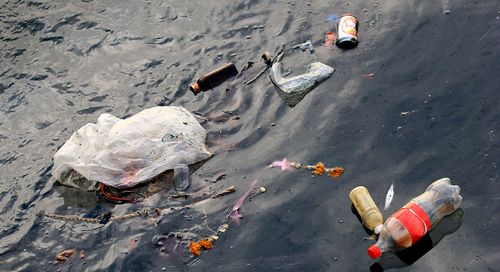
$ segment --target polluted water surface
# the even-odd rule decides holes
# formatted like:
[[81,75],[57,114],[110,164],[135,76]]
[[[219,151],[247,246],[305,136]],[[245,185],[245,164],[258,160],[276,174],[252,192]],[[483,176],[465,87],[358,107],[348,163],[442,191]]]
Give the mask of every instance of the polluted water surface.
[[[500,219],[490,214],[500,208],[498,167],[500,116],[498,81],[491,73],[499,70],[500,5],[498,1],[304,1],[210,1],[201,5],[187,1],[3,1],[0,5],[0,212],[0,271],[342,271],[366,271],[376,263],[365,252],[373,243],[352,212],[348,193],[357,186],[365,186],[380,210],[390,182],[395,183],[397,192],[384,218],[425,190],[432,181],[447,176],[460,187],[463,198],[459,211],[441,220],[454,228],[434,229],[419,240],[425,250],[389,255],[378,261],[385,268],[397,267],[403,271],[499,271],[500,246],[497,231]],[[53,156],[78,129],[107,113],[123,120],[156,106],[180,106],[197,116],[206,133],[206,146],[214,155],[190,171],[190,186],[176,192],[168,172],[164,178],[153,181],[132,196],[139,202],[110,201],[115,189],[106,187],[101,192],[81,190],[61,185],[53,176]],[[308,93],[292,108],[285,103],[269,78],[270,68],[260,57],[267,50],[275,58],[283,48],[282,73],[285,78],[306,73],[310,63],[321,62],[336,71]],[[212,70],[232,62],[239,73],[194,96],[188,87]],[[338,19],[349,13],[357,19],[357,46],[349,49],[336,47]],[[313,174],[313,169],[297,169],[265,168],[282,158],[313,167],[321,161],[325,170],[339,165],[346,171],[337,179]],[[227,217],[242,195],[251,187],[250,193],[238,210],[240,225]],[[291,48],[308,40],[315,52]],[[201,246],[199,257],[190,253],[190,241]],[[210,197],[233,186],[237,190],[216,198]],[[75,220],[49,218],[40,213],[63,215]]]

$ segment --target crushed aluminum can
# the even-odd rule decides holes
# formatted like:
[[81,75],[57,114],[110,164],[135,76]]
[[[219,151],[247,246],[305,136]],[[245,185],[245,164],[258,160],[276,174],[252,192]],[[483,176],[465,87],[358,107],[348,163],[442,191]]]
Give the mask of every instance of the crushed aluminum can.
[[336,45],[342,48],[353,48],[357,46],[358,42],[358,19],[350,13],[348,13],[341,16],[337,23],[337,36]]

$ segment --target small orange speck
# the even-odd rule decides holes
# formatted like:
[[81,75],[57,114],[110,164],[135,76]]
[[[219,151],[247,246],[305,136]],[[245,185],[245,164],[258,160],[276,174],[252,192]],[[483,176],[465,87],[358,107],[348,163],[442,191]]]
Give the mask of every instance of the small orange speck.
[[335,178],[339,177],[344,173],[344,169],[341,167],[334,167],[333,169],[329,171],[329,176],[333,178]]
[[191,253],[196,256],[199,256],[201,252],[201,247],[203,247],[199,244],[192,241],[190,241],[190,253]]

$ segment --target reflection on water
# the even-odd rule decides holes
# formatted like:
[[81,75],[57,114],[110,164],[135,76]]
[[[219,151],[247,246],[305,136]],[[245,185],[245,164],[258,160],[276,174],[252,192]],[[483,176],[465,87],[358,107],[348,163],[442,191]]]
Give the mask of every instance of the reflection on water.
[[[129,270],[216,271],[364,271],[372,264],[356,231],[362,232],[350,211],[347,194],[353,184],[363,184],[376,196],[385,195],[386,185],[395,180],[400,184],[394,203],[412,196],[437,177],[448,176],[462,187],[467,218],[452,239],[442,239],[440,246],[453,248],[465,242],[472,246],[470,251],[446,256],[450,263],[436,261],[427,254],[410,266],[416,271],[446,271],[452,262],[458,270],[479,271],[500,270],[494,256],[481,262],[474,262],[476,255],[500,251],[500,244],[489,237],[496,237],[500,217],[492,217],[488,211],[500,209],[498,198],[498,174],[500,111],[497,79],[491,73],[500,70],[498,46],[500,39],[500,2],[495,0],[475,1],[328,1],[324,0],[290,1],[238,0],[233,1],[113,0],[105,1],[79,0],[5,0],[0,3],[0,216],[0,271],[125,271]],[[77,129],[106,112],[122,118],[158,105],[183,106],[190,111],[206,115],[210,149],[217,154],[193,174],[191,192],[235,185],[238,192],[210,202],[196,201],[192,209],[173,210],[156,225],[138,218],[93,229],[94,225],[46,220],[37,215],[42,212],[91,216],[110,211],[119,216],[150,206],[181,207],[191,199],[173,199],[162,190],[136,206],[105,204],[92,193],[82,193],[55,186],[51,174],[52,156]],[[205,227],[216,228],[226,219],[227,212],[263,166],[284,157],[306,163],[322,161],[327,165],[341,165],[346,172],[338,181],[297,172],[263,174],[259,184],[268,190],[243,206],[241,226],[232,226],[211,250],[196,258],[185,256],[176,261],[177,240],[168,238],[166,254],[152,244],[153,238],[181,232],[187,238],[213,234]],[[245,84],[265,67],[260,58],[263,51],[276,52],[285,44],[285,73],[304,73],[308,63],[319,61],[337,69],[335,75],[321,83],[293,108],[289,108],[277,94],[266,72],[250,85]],[[324,47],[325,33],[335,28],[327,18],[348,12],[359,18],[359,45],[351,50]],[[229,61],[239,69],[253,63],[239,78],[196,96],[188,90],[188,85],[202,75]],[[68,247],[86,251],[85,261],[78,258],[64,264],[54,264],[55,255]],[[310,39],[315,49],[312,54],[289,48]],[[225,173],[225,179],[213,179],[218,173]],[[436,249],[432,252],[441,256],[448,253]]]

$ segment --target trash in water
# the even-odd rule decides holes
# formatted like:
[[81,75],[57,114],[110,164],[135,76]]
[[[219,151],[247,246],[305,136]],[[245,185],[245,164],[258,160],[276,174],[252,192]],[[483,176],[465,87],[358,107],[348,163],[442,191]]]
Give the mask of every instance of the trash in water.
[[394,184],[392,183],[386,195],[384,209],[385,212],[388,208],[389,209],[391,203],[394,195]]
[[217,231],[219,233],[225,233],[229,227],[229,225],[228,224],[224,224],[220,226],[219,227]]
[[86,251],[82,250],[80,252],[80,259],[85,259],[86,255],[85,256],[85,252]]
[[222,224],[218,228],[216,233],[207,238],[198,240],[198,242],[194,242],[193,240],[190,240],[189,245],[189,252],[195,256],[199,256],[201,253],[201,249],[203,248],[206,250],[213,248],[213,243],[214,241],[219,239],[219,235],[225,233],[229,227],[230,226],[226,223]]
[[273,60],[272,56],[268,51],[264,51],[264,53],[262,55],[262,59],[264,60],[265,64],[270,65],[272,64]]
[[211,178],[207,179],[204,180],[211,183],[215,183],[223,179],[225,179],[226,175],[225,173],[222,173],[218,174]]
[[76,249],[69,249],[59,252],[56,256],[56,261],[60,263],[65,262],[67,257],[68,258],[71,257],[76,251]]
[[190,176],[189,169],[187,164],[177,164],[174,168],[174,178],[175,190],[179,191],[183,191],[187,189],[189,187],[190,183]]
[[234,186],[229,186],[229,187],[224,189],[224,190],[217,192],[210,197],[212,198],[217,198],[231,193],[236,192],[236,187]]
[[285,157],[282,161],[275,161],[271,163],[268,167],[269,168],[281,168],[282,171],[291,170],[292,170],[292,168],[288,161],[287,161]]
[[195,95],[202,91],[209,90],[217,86],[228,79],[237,75],[238,71],[233,63],[229,63],[203,76],[194,83],[191,84],[189,88]]
[[325,36],[324,46],[328,48],[332,48],[333,44],[334,44],[336,39],[336,35],[332,32],[327,32],[326,31]]
[[282,66],[280,62],[275,62],[272,66],[270,74],[270,79],[276,88],[279,95],[290,107],[293,107],[299,103],[307,93],[314,89],[317,85],[331,76],[335,70],[334,68],[319,62],[311,63],[309,68],[304,74],[293,76],[286,78],[282,76]]
[[300,163],[296,162],[290,162],[285,158],[281,161],[275,161],[267,167],[270,168],[281,168],[282,171],[296,169],[304,169],[311,170],[313,175],[322,175],[327,172],[330,177],[335,178],[340,177],[344,173],[344,169],[341,167],[335,166],[337,167],[329,168],[325,167],[324,163],[319,162],[314,165],[304,165]]
[[349,196],[357,212],[361,219],[363,225],[368,229],[374,233],[379,234],[382,228],[384,222],[383,217],[380,211],[373,200],[365,186],[359,186],[351,190]]
[[155,107],[144,110],[126,119],[120,119],[108,113],[101,114],[96,123],[87,124],[74,133],[71,137],[54,155],[54,165],[53,176],[64,185],[96,191],[98,182],[108,186],[120,189],[131,187],[156,177],[166,171],[174,168],[179,163],[193,164],[210,158],[213,154],[206,148],[205,143],[207,134],[205,130],[198,122],[194,115],[183,107],[168,106],[164,107]]
[[323,175],[325,171],[325,167],[323,163],[322,162],[318,162],[314,167],[315,168],[311,168],[313,171],[314,169],[313,174],[318,175]]
[[358,43],[358,21],[356,17],[349,13],[348,13],[341,16],[337,23],[337,38],[336,45],[342,48],[348,49],[356,47]]
[[212,248],[213,246],[212,241],[211,241],[208,239],[205,239],[198,241],[198,244],[202,246],[203,248],[207,249],[207,250]]
[[200,240],[198,242],[190,241],[190,253],[194,255],[195,256],[199,256],[201,253],[201,249],[203,248],[207,250],[213,248],[213,244],[211,240],[209,239],[204,239]]
[[292,47],[295,49],[298,48],[302,50],[302,51],[309,50],[310,53],[314,53],[314,48],[311,41],[309,40],[301,44],[298,44]]
[[258,74],[246,82],[246,85],[249,85],[259,78],[262,74],[264,74],[267,70],[273,63],[277,61],[278,57],[281,56],[281,55],[283,51],[283,46],[278,52],[276,56],[276,57],[273,58],[271,54],[267,51],[264,51],[264,52],[261,57],[266,65]]
[[190,242],[190,253],[194,255],[195,256],[199,256],[201,254],[201,250],[202,246],[198,243],[191,241]]
[[460,205],[462,201],[462,197],[460,194],[460,187],[457,185],[451,185],[451,180],[448,178],[443,178],[433,182],[424,193],[414,198],[399,210],[388,218],[383,226],[377,243],[369,247],[368,254],[371,258],[375,259],[381,256],[383,252],[399,250],[407,248],[413,245],[439,223],[442,218],[454,212]]
[[326,171],[330,177],[335,178],[339,177],[344,173],[344,169],[341,167],[325,168],[325,165],[321,162],[319,162],[315,165],[307,165],[303,167],[307,169],[314,171],[312,173],[316,175],[323,175]]
[[180,192],[173,194],[172,194],[169,196],[175,199],[182,198],[186,199],[191,195],[185,192],[181,191]]
[[240,220],[242,217],[242,216],[239,211],[244,202],[249,195],[251,191],[256,184],[258,180],[256,178],[251,184],[246,192],[240,197],[231,210],[229,214],[229,216],[233,221],[235,223],[238,225],[240,224]]
[[375,74],[373,73],[367,73],[360,75],[364,78],[369,79],[373,79],[373,78]]

